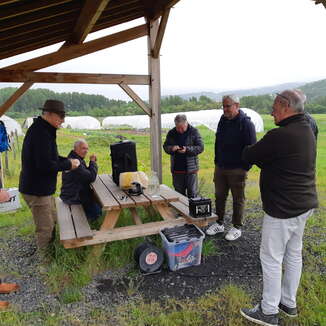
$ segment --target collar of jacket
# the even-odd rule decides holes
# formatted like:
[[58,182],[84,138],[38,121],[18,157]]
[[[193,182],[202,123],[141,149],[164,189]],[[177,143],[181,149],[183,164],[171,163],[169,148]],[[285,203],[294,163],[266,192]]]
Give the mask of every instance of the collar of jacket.
[[40,125],[43,128],[47,129],[52,135],[56,136],[56,131],[58,130],[54,127],[48,122],[40,116],[38,116],[37,121],[36,119],[35,123]]
[[77,154],[74,150],[70,150],[72,151],[69,153],[69,158],[75,158],[81,160],[85,160]]
[[281,126],[285,126],[293,122],[299,121],[304,119],[304,114],[299,113],[284,119],[280,121],[277,125],[283,127]]
[[238,114],[232,119],[227,119],[224,115],[224,113],[221,118],[221,119],[226,121],[230,121],[234,122],[238,120],[238,119],[241,120],[248,118],[250,119],[250,117],[248,117],[240,108],[239,110],[239,114]]

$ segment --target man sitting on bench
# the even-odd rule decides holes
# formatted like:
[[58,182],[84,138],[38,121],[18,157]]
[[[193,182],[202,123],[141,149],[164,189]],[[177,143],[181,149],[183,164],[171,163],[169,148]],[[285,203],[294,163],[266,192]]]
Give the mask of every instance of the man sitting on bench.
[[90,155],[90,159],[89,166],[86,165],[85,158],[88,152],[88,145],[86,141],[81,139],[74,142],[74,148],[67,157],[80,160],[80,165],[77,169],[63,172],[62,175],[62,184],[60,197],[64,203],[69,204],[67,205],[81,204],[89,221],[95,221],[102,213],[100,205],[95,200],[92,189],[90,187],[90,183],[94,182],[96,178],[98,169],[96,161],[97,159],[95,154]]

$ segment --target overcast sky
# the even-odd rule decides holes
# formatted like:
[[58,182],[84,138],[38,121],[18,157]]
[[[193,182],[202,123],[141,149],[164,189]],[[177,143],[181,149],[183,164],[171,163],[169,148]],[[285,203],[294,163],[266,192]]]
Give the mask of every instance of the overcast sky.
[[[171,11],[161,51],[161,77],[162,95],[177,94],[198,91],[216,91],[232,89],[260,87],[290,82],[316,80],[326,78],[326,43],[324,37],[326,26],[326,9],[321,5],[317,5],[311,0],[180,0]],[[43,71],[73,72],[147,74],[147,39],[143,38],[54,66]],[[63,92],[78,91],[93,94],[102,94],[110,98],[129,99],[118,86],[97,85],[37,84],[32,87],[44,87]],[[56,50],[59,45],[0,61],[1,67]],[[119,29],[110,29],[92,34],[87,40],[110,34]],[[148,98],[147,86],[133,87],[144,99]],[[144,23],[141,19],[132,26]],[[1,88],[9,84],[0,83]]]

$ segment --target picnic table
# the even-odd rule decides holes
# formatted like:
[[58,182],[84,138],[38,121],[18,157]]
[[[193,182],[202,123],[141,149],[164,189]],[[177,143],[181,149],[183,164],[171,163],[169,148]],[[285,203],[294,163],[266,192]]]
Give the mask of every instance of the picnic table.
[[[74,208],[70,208],[70,214],[73,220],[72,224],[75,230],[75,237],[71,237],[62,238],[60,233],[61,240],[65,248],[74,248],[84,246],[103,244],[108,242],[146,236],[159,233],[163,228],[190,223],[195,224],[200,227],[208,225],[208,223],[217,219],[217,215],[213,214],[209,217],[201,218],[193,218],[189,215],[188,198],[177,192],[165,185],[161,184],[159,188],[159,193],[154,196],[150,195],[145,189],[143,194],[137,196],[133,196],[122,190],[115,184],[111,176],[107,174],[97,175],[96,181],[91,185],[98,200],[106,214],[99,230],[90,230],[85,224],[86,219],[85,214],[78,209]],[[149,215],[153,215],[153,209],[161,215],[162,220],[158,221],[151,221],[146,223],[139,214],[139,208],[144,208]],[[130,210],[134,225],[115,227],[124,210]],[[73,214],[75,211],[78,212],[75,222]],[[79,222],[79,217],[83,214],[82,222]],[[81,227],[81,231],[77,230],[80,223]]]

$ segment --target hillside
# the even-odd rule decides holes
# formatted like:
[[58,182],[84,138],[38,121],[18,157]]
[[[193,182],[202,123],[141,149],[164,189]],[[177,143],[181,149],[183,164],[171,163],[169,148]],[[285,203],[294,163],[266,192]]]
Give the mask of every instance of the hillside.
[[326,79],[325,79],[314,82],[308,83],[300,87],[301,90],[306,94],[308,101],[308,102],[312,102],[316,100],[319,97],[325,97],[326,95]]

